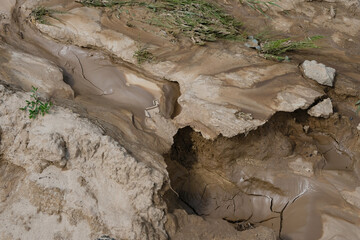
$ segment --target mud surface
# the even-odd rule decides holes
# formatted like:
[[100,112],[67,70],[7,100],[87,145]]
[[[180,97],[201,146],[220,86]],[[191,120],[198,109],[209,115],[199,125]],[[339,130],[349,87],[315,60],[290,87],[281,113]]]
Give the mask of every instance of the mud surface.
[[[170,185],[165,179],[161,190],[169,189],[162,197],[167,203],[166,215],[167,223],[158,230],[171,239],[305,239],[343,239],[354,240],[360,236],[360,142],[358,126],[360,119],[354,105],[360,94],[360,17],[360,8],[356,1],[297,1],[283,0],[280,8],[275,7],[265,12],[265,16],[235,1],[214,1],[222,8],[244,23],[244,31],[263,40],[290,37],[297,41],[317,34],[325,37],[318,42],[319,48],[288,53],[291,61],[280,63],[263,59],[255,50],[244,47],[244,43],[221,40],[201,46],[194,45],[192,40],[180,34],[172,34],[136,18],[148,13],[141,8],[129,7],[122,11],[84,6],[71,0],[34,1],[30,0],[7,1],[0,9],[4,14],[0,28],[1,40],[0,75],[3,80],[27,90],[29,83],[25,82],[8,67],[14,59],[11,54],[16,51],[47,60],[56,67],[72,90],[64,94],[59,90],[48,90],[48,97],[57,104],[71,109],[100,126],[105,133],[118,141],[134,156],[170,178]],[[335,87],[322,86],[304,76],[299,66],[305,60],[315,60],[336,69]],[[2,160],[0,156],[0,185],[4,186],[1,196],[5,196],[20,184],[9,175],[20,176],[24,170],[11,162]],[[334,107],[334,114],[327,119],[308,116],[307,110],[329,96]],[[54,17],[47,17],[48,24],[42,24],[29,17],[32,9],[40,5],[58,10]],[[138,64],[133,54],[142,47],[150,50],[155,57],[155,61]],[[39,73],[39,69],[32,68],[32,72]],[[151,232],[153,240],[157,233]],[[111,233],[118,230],[106,229]]]
[[[302,111],[292,114],[278,113],[264,126],[246,136],[240,135],[231,139],[220,137],[213,141],[204,140],[201,135],[188,128],[181,129],[175,137],[175,142],[167,158],[168,169],[174,189],[179,195],[181,200],[189,204],[191,209],[198,215],[225,219],[239,228],[246,224],[267,226],[278,230],[278,236],[282,239],[319,239],[323,235],[324,221],[324,217],[329,215],[336,218],[341,218],[348,215],[345,220],[357,225],[359,220],[359,210],[345,201],[336,186],[339,176],[352,180],[346,191],[355,191],[359,181],[354,170],[359,153],[355,146],[359,145],[359,136],[357,132],[352,132],[350,120],[337,114],[330,119],[321,121],[309,117]],[[344,239],[357,238],[355,233],[343,234]],[[304,133],[304,126],[310,126],[308,133]],[[336,125],[336,129],[331,128]]]

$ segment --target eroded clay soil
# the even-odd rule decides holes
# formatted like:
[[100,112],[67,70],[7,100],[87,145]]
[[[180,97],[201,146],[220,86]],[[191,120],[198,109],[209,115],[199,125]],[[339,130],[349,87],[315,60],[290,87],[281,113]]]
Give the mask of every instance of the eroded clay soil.
[[[102,133],[119,142],[130,153],[135,175],[145,167],[147,183],[142,185],[140,174],[135,177],[137,186],[125,181],[112,184],[117,187],[104,190],[114,206],[119,206],[119,217],[131,215],[132,223],[125,221],[119,225],[125,229],[124,234],[108,219],[115,219],[100,192],[108,180],[102,178],[99,193],[91,197],[102,201],[95,220],[102,221],[102,228],[77,229],[61,211],[73,207],[64,203],[56,214],[64,218],[61,226],[69,232],[60,236],[71,239],[80,232],[92,237],[100,233],[133,239],[277,239],[343,239],[354,240],[360,237],[360,142],[358,126],[360,119],[354,104],[358,100],[360,89],[360,60],[359,56],[360,26],[359,4],[355,1],[320,1],[282,0],[280,8],[275,7],[266,11],[267,17],[235,1],[215,1],[218,5],[243,22],[246,34],[272,38],[287,37],[298,40],[315,35],[325,36],[318,43],[320,48],[288,53],[292,61],[280,63],[263,59],[255,50],[244,47],[243,42],[219,41],[198,46],[184,36],[173,36],[162,29],[135,18],[148,13],[142,9],[127,7],[131,14],[120,14],[109,9],[86,7],[71,0],[34,1],[30,0],[6,0],[2,8],[0,75],[3,80],[27,90],[31,82],[39,82],[38,74],[29,74],[27,79],[15,72],[17,63],[24,65],[24,57],[14,58],[14,54],[48,60],[54,74],[44,71],[44,79],[60,75],[71,88],[54,91],[54,87],[40,89],[58,105],[68,108],[101,127]],[[32,167],[23,168],[11,159],[11,150],[6,159],[0,155],[0,183],[4,188],[2,196],[8,195],[21,184],[11,176],[30,176]],[[325,87],[304,76],[299,66],[305,60],[316,60],[337,70],[335,87]],[[327,97],[331,98],[335,113],[328,119],[309,117],[307,110]],[[58,10],[55,18],[47,17],[48,25],[33,21],[29,16],[31,10],[40,5]],[[133,54],[142,46],[148,49],[156,56],[156,61],[138,65]],[[30,73],[40,73],[43,65],[35,63],[26,63]],[[144,188],[151,199],[142,206],[139,185]],[[122,196],[134,200],[127,214]],[[10,214],[0,207],[0,221],[5,221]],[[0,203],[16,209],[15,203],[3,198]],[[86,161],[81,156],[74,153],[68,161]],[[54,212],[41,213],[42,220],[53,218]],[[84,177],[95,181],[97,176],[83,172]],[[127,190],[120,194],[111,191],[118,188]],[[22,132],[31,131],[27,122]],[[12,217],[23,218],[20,210]],[[11,146],[5,139],[1,139],[3,146]],[[92,157],[95,168],[100,168],[96,159]],[[0,115],[7,119],[10,109]],[[21,229],[17,227],[15,236],[21,236]],[[71,186],[67,186],[65,194],[71,194]],[[90,202],[89,207],[99,206],[100,203]],[[102,174],[111,173],[105,168],[101,168]],[[6,239],[13,239],[11,233],[6,233]],[[21,114],[19,126],[25,121]],[[49,229],[41,230],[50,236]],[[37,236],[31,230],[28,236]],[[140,207],[132,206],[135,201]]]

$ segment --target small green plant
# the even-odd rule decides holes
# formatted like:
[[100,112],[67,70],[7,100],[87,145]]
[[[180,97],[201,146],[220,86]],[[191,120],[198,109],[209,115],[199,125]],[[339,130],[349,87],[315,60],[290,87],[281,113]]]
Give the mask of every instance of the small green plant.
[[253,9],[268,17],[265,13],[263,9],[263,8],[268,9],[269,9],[273,6],[275,6],[281,8],[278,4],[274,3],[279,0],[275,0],[269,1],[255,0],[239,0],[241,4],[246,4]]
[[272,59],[280,61],[286,60],[289,57],[285,56],[281,56],[285,53],[291,51],[310,48],[318,48],[318,46],[313,42],[320,39],[324,37],[320,36],[313,36],[315,37],[310,37],[306,39],[303,41],[293,41],[289,38],[276,40],[272,41],[266,41],[265,43],[261,44],[261,49],[260,51],[263,56],[268,59]]
[[150,52],[145,48],[140,48],[142,49],[138,49],[134,54],[134,56],[137,60],[137,63],[140,64],[144,63],[145,62],[150,62],[155,59],[154,58],[153,54]]
[[39,89],[32,86],[32,96],[31,94],[32,101],[26,100],[27,105],[24,107],[19,109],[24,111],[28,110],[30,119],[35,119],[40,113],[43,117],[46,113],[49,113],[49,111],[53,104],[51,103],[53,102],[45,102],[45,103],[41,101],[39,95],[37,91]]
[[30,15],[31,19],[33,22],[37,22],[43,24],[48,24],[47,20],[46,22],[46,17],[51,17],[56,19],[54,16],[55,13],[62,13],[59,11],[55,10],[46,8],[42,6],[39,6],[32,10],[31,14]]
[[357,108],[356,112],[358,113],[360,110],[360,100],[358,100],[355,104],[355,105]]

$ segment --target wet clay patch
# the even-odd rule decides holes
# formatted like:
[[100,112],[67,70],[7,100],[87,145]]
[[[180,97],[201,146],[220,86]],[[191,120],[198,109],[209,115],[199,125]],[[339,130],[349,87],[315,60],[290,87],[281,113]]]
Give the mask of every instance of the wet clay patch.
[[[245,226],[256,226],[263,225],[272,228],[277,231],[280,239],[297,239],[297,237],[306,235],[308,239],[318,239],[321,235],[323,209],[333,204],[345,204],[340,192],[333,189],[330,178],[324,180],[322,176],[322,169],[329,171],[351,171],[355,160],[349,156],[344,157],[336,155],[327,148],[333,143],[326,134],[333,134],[333,123],[337,122],[338,129],[335,134],[335,138],[342,139],[343,135],[349,136],[348,119],[335,116],[327,120],[321,120],[321,130],[317,127],[318,120],[308,117],[305,111],[299,111],[293,114],[279,113],[271,118],[269,122],[255,131],[250,132],[247,136],[241,135],[231,138],[219,137],[212,141],[206,140],[198,133],[189,128],[180,129],[174,139],[174,144],[169,154],[165,156],[167,163],[172,186],[179,195],[180,202],[177,207],[182,206],[193,214],[223,219],[233,224],[239,230],[243,230]],[[351,151],[354,142],[358,141],[358,137],[354,136],[343,140],[344,152]],[[319,204],[324,206],[299,217],[299,209],[312,209]],[[310,130],[304,130],[305,124],[310,124]],[[311,170],[311,174],[306,173],[308,166]],[[333,198],[332,202],[328,202],[327,198]],[[337,209],[339,216],[343,210]],[[291,163],[296,161],[296,167]],[[350,215],[345,218],[352,219]],[[325,136],[322,140],[319,136]]]

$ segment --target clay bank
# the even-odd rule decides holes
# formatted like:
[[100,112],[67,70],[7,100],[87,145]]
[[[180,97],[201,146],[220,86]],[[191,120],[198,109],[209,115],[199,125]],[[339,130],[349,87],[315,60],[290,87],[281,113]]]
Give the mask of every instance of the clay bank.
[[155,1],[87,0],[3,0],[0,9],[0,240],[27,239],[92,239],[166,239],[323,240],[338,239],[355,240],[360,238],[360,66],[360,2],[356,0],[328,0],[320,1],[298,0],[265,1],[237,0],[159,0]]

